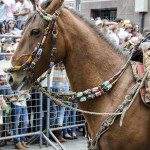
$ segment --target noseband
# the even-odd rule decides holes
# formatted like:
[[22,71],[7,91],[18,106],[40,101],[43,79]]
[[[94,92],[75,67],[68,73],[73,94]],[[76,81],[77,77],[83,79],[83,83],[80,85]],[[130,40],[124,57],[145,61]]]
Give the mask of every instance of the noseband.
[[41,56],[43,51],[43,49],[42,49],[46,39],[48,35],[48,34],[52,33],[52,47],[50,59],[50,68],[51,70],[55,63],[56,46],[56,38],[57,34],[56,27],[56,21],[60,13],[59,9],[58,11],[57,9],[53,15],[51,15],[46,13],[43,9],[39,8],[36,10],[41,17],[48,22],[48,26],[45,28],[45,32],[43,37],[40,44],[39,42],[38,44],[34,49],[34,50],[31,54],[27,60],[23,65],[19,66],[16,66],[3,70],[7,73],[15,72],[23,70],[25,71],[32,72],[33,68],[35,67]]

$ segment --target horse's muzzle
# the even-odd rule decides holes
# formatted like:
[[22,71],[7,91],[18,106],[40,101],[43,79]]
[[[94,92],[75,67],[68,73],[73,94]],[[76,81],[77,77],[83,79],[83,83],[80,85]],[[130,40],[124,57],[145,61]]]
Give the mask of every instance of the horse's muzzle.
[[30,85],[29,86],[27,75],[25,74],[19,73],[21,74],[15,73],[8,73],[7,77],[7,81],[10,85],[12,90],[14,91],[25,90],[29,89]]

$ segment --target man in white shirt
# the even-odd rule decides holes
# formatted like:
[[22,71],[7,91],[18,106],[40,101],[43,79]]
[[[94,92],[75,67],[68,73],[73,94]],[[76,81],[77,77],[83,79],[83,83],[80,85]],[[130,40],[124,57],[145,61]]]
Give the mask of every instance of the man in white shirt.
[[0,1],[0,22],[2,22],[6,21],[7,16],[6,13],[6,4],[1,0]]
[[15,15],[16,16],[18,17],[18,28],[21,30],[26,20],[27,19],[30,12],[31,7],[29,2],[26,0],[19,0],[19,1],[21,4],[18,10],[16,10]]
[[[10,95],[12,92],[10,88],[10,85],[7,83],[6,78],[6,73],[4,71],[5,68],[9,68],[11,63],[10,58],[11,60],[11,56],[5,56],[3,60],[0,61],[0,95]],[[7,134],[9,131],[9,116],[7,115],[5,115],[5,120],[4,118],[5,122],[4,121],[5,125],[5,126],[3,130],[5,131],[4,134]],[[0,146],[2,146],[6,145],[6,141],[4,139],[1,143],[0,141]],[[10,53],[11,51],[11,50],[7,48],[4,52],[6,53]],[[4,100],[3,103],[4,105]]]
[[7,16],[6,20],[8,21],[9,20],[13,20],[14,19],[14,15],[13,14],[15,10],[15,0],[1,0],[6,6],[6,18]]
[[119,36],[117,34],[119,30],[118,27],[114,27],[110,30],[112,31],[109,33],[110,42],[111,40],[115,45],[119,45],[120,41]]
[[[4,71],[5,68],[9,68],[11,64],[11,59],[10,61],[11,57],[12,56],[5,56],[3,60],[0,61],[0,94],[5,94],[3,95],[10,94],[10,86],[7,82],[6,79],[6,75],[7,75]],[[3,52],[7,53],[11,53],[12,52],[8,49],[7,49]]]

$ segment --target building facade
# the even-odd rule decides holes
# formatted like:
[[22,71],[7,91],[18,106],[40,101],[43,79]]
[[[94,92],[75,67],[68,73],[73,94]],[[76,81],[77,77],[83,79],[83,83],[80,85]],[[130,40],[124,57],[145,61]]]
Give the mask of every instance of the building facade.
[[[106,19],[113,20],[117,17],[119,18],[128,19],[132,21],[134,23],[140,24],[141,17],[141,13],[137,12],[135,12],[135,4],[136,0],[81,0],[80,6],[80,10],[83,15],[87,18],[92,18],[101,17],[102,19]],[[149,28],[150,22],[150,0],[148,0],[148,11],[144,16],[144,28]]]

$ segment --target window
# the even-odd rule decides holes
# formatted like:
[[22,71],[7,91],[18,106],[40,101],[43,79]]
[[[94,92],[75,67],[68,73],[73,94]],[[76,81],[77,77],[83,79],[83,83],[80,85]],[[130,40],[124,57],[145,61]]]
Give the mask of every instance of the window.
[[95,18],[100,17],[102,19],[115,20],[115,19],[117,16],[117,8],[108,8],[110,9],[107,8],[105,9],[92,9],[91,12],[91,17],[95,19]]

